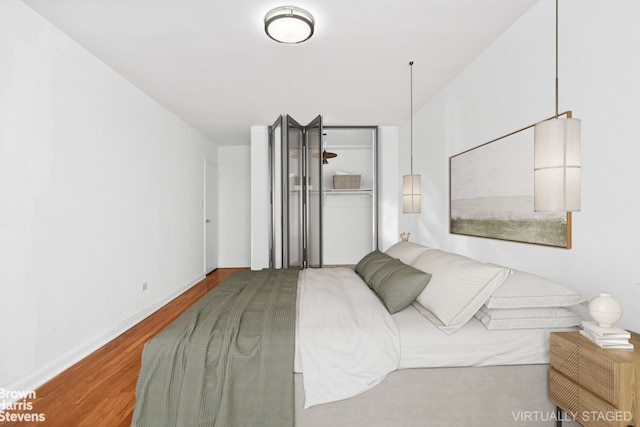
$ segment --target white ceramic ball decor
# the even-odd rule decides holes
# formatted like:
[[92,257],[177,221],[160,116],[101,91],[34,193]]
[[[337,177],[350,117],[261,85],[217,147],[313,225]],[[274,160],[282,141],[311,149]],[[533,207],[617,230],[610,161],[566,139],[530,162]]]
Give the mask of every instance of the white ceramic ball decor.
[[613,297],[611,293],[605,292],[599,292],[598,296],[591,299],[588,304],[589,313],[592,318],[600,327],[609,328],[613,326],[622,316],[622,305]]

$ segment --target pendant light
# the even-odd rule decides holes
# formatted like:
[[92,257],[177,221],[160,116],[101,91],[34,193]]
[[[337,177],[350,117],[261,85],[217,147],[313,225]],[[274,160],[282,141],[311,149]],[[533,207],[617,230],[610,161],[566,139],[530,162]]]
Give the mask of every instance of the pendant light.
[[580,211],[581,193],[581,123],[579,119],[572,118],[569,112],[566,118],[558,118],[558,0],[556,0],[556,34],[555,59],[556,63],[555,76],[555,118],[543,121],[534,126],[534,211],[565,212]]
[[413,175],[413,75],[412,71],[413,65],[413,61],[409,62],[410,68],[410,148],[411,154],[410,173],[412,174],[403,176],[403,191],[402,195],[403,203],[403,213],[421,213],[421,175]]

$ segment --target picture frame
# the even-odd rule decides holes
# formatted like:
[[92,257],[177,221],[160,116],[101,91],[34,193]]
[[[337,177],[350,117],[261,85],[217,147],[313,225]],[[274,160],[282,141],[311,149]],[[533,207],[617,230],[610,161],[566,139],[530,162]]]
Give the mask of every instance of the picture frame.
[[[457,154],[449,158],[450,186],[450,233],[571,249],[571,212],[534,212],[534,124],[533,124]],[[557,116],[571,118],[571,112],[567,111]]]

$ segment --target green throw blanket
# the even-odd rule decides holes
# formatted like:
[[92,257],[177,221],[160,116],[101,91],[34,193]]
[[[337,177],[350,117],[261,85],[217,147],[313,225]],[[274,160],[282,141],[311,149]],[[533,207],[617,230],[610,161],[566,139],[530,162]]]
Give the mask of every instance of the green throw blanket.
[[264,426],[282,427],[293,426],[294,387],[293,383],[294,337],[298,270],[238,271],[206,294],[177,319],[145,344],[142,359],[142,366],[136,389],[136,404],[131,426],[235,427]]

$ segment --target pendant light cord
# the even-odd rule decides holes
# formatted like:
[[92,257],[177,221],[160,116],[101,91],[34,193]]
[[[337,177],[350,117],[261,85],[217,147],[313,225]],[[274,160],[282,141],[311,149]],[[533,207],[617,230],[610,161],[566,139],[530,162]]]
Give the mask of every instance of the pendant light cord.
[[410,67],[410,152],[410,165],[411,175],[413,175],[413,71],[412,67],[414,62],[410,61],[409,63]]

